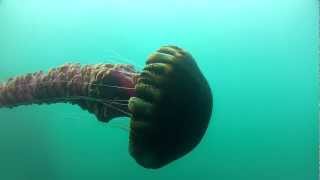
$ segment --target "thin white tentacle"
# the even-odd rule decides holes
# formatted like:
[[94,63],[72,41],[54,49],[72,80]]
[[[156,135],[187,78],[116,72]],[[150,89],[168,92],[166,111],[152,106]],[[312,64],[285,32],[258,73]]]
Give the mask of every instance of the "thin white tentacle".
[[116,60],[121,61],[127,64],[133,64],[134,66],[140,68],[138,69],[143,69],[143,66],[140,65],[133,61],[133,60],[126,57],[117,52],[116,50],[110,49],[110,52],[114,55],[116,55],[111,57],[116,57],[120,58]]
[[10,106],[17,106],[30,104],[35,103],[33,104],[38,104],[48,102],[50,101],[51,102],[68,101],[81,100],[86,100],[100,103],[108,107],[118,111],[125,114],[125,115],[130,116],[132,114],[119,108],[107,102],[106,101],[91,97],[79,96],[71,96],[73,97],[68,97],[54,98],[50,98],[35,100],[22,102],[20,103],[11,104]]
[[[53,83],[69,83],[70,81],[59,80],[57,81],[58,80],[54,81],[38,82],[23,84],[21,84],[17,86],[8,87],[6,87],[10,89],[11,88],[20,88],[26,86],[30,86],[39,84],[43,85],[47,85]],[[80,84],[91,85],[103,87],[116,88],[120,89],[124,89],[131,90],[136,88],[126,87],[118,86],[103,84],[90,83],[84,82],[74,82],[72,83]]]

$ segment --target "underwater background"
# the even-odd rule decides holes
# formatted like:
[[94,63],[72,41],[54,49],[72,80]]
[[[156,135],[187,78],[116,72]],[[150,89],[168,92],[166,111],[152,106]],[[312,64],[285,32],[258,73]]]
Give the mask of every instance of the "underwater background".
[[0,80],[4,81],[13,76],[44,70],[70,62],[78,62],[83,64],[106,63],[131,63],[141,70],[148,55],[162,45],[171,44],[184,48],[193,54],[200,68],[208,80],[214,94],[214,108],[212,117],[207,133],[199,145],[188,155],[158,170],[150,170],[140,167],[128,153],[128,132],[121,127],[128,127],[128,118],[119,118],[106,125],[100,122],[92,115],[76,106],[65,104],[23,106],[13,109],[0,109],[0,180],[22,180],[119,179],[160,180],[164,179],[203,180],[312,180],[318,178],[318,85],[317,81],[318,65],[318,0],[233,0],[229,1],[211,0],[184,1],[180,0],[139,0],[135,1],[123,0],[65,0],[0,0]]

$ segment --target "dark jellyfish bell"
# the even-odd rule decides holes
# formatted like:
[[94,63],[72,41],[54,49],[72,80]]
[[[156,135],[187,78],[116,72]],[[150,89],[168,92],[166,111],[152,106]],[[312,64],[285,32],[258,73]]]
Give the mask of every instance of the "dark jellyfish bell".
[[154,169],[162,167],[175,160],[185,155],[198,145],[206,131],[212,112],[212,93],[207,81],[201,72],[192,56],[184,50],[174,46],[163,46],[149,57],[144,68],[139,77],[135,86],[136,92],[136,96],[129,99],[129,109],[132,114],[129,148],[130,153],[137,162],[139,164],[146,168],[152,168]]

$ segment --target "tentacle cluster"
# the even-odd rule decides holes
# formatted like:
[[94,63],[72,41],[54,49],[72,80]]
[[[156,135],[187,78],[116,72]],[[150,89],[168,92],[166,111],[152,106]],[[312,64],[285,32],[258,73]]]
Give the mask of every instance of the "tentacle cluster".
[[[86,65],[82,67],[80,64],[66,64],[57,68],[53,68],[46,73],[42,71],[28,74],[9,79],[6,83],[0,86],[0,107],[14,107],[19,105],[34,104],[48,104],[60,102],[77,104],[82,108],[87,110],[91,113],[95,114],[100,121],[108,121],[112,118],[123,114],[120,110],[127,111],[127,107],[123,107],[111,108],[115,106],[106,107],[102,102],[107,100],[124,99],[129,99],[133,92],[134,84],[135,70],[131,65],[115,64],[108,64]],[[93,101],[90,99],[96,99],[101,100],[101,102]]]

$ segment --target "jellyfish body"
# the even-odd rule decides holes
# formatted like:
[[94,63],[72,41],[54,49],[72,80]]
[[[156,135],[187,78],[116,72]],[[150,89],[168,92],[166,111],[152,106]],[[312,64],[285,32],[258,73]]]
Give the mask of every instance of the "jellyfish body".
[[149,57],[142,72],[138,72],[130,65],[110,64],[88,65],[82,67],[78,64],[69,64],[50,70],[47,74],[40,72],[17,77],[0,86],[0,107],[12,107],[29,104],[55,103],[59,102],[76,104],[94,114],[99,121],[107,122],[116,117],[127,116],[131,118],[130,126],[129,151],[132,157],[143,167],[156,169],[164,166],[188,153],[199,143],[206,131],[212,113],[212,96],[210,88],[192,56],[187,52],[175,46],[163,46]]
[[210,119],[212,108],[212,98],[211,91],[208,84],[191,55],[185,51],[175,46],[164,46],[150,56],[143,71],[140,75],[136,85],[136,97],[131,98],[129,104],[129,108],[133,115],[132,117],[131,126],[132,131],[131,136],[130,153],[140,165],[149,168],[159,168],[181,157],[191,151],[201,140],[207,128]]

